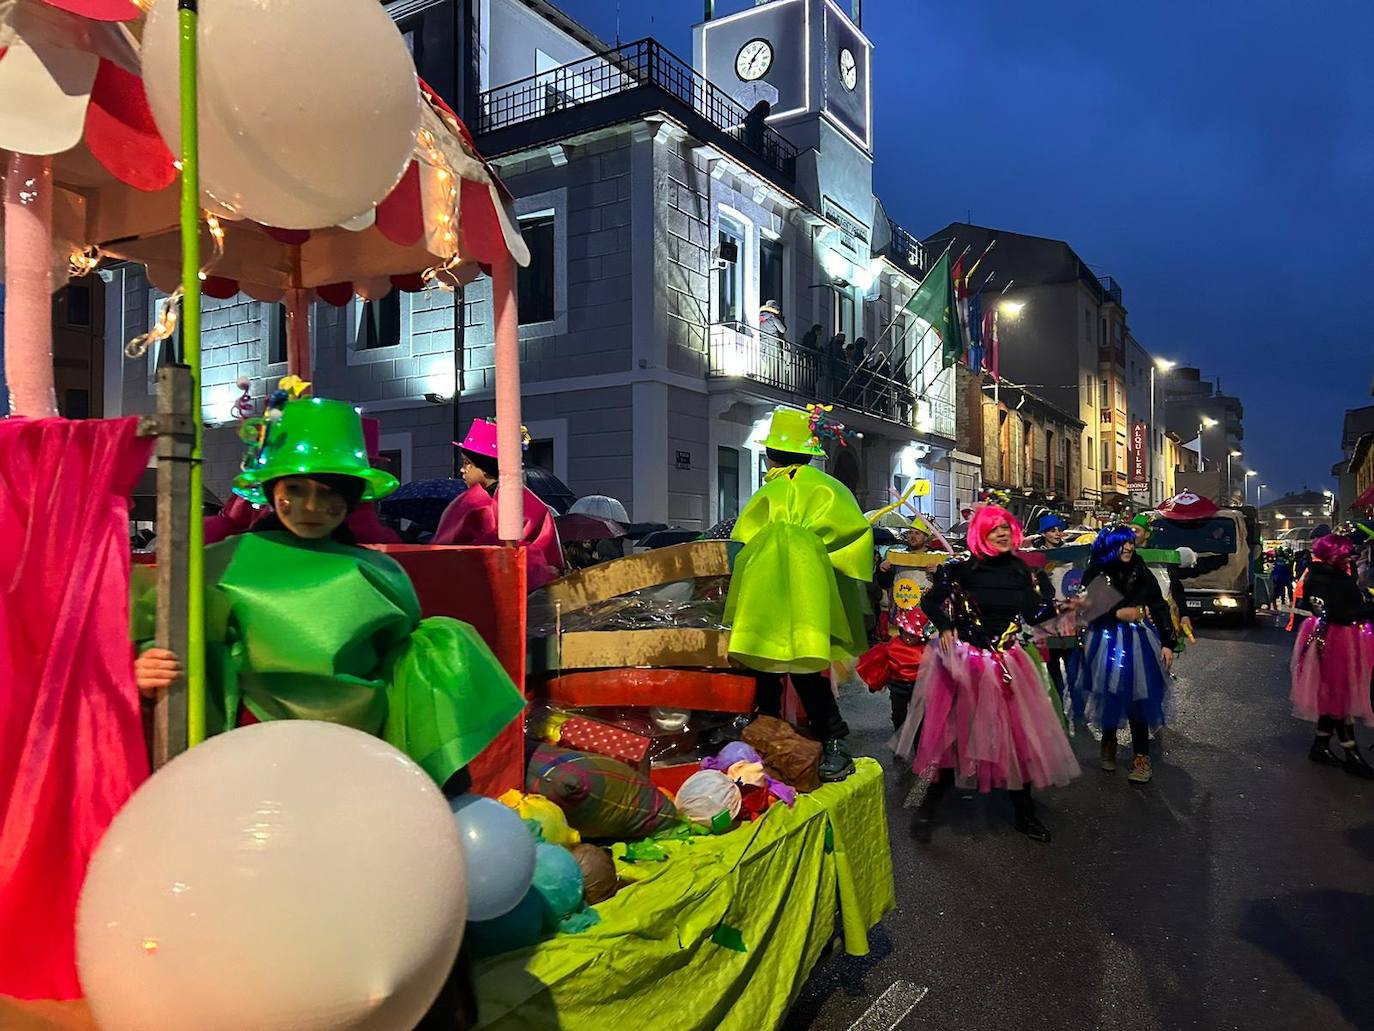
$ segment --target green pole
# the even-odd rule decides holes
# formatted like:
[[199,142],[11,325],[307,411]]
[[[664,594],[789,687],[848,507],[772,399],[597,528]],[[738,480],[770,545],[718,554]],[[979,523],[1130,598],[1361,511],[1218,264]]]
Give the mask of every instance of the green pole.
[[195,436],[191,456],[190,485],[187,604],[187,747],[203,742],[206,735],[206,674],[204,628],[204,553],[201,388],[202,369],[201,350],[200,212],[198,159],[197,26],[197,0],[178,0],[181,163],[180,219],[182,254],[182,322],[183,360],[190,369],[192,418]]

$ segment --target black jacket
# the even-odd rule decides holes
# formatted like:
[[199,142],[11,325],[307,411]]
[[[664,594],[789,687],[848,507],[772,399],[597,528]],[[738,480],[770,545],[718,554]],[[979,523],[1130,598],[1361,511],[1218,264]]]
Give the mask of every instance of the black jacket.
[[[940,631],[957,630],[962,640],[980,647],[996,642],[1018,616],[1033,624],[1048,613],[1030,567],[1013,554],[1008,553],[985,559],[971,558],[947,562],[937,569],[934,585],[922,596],[921,607],[934,626]],[[957,618],[957,606],[946,605],[960,592],[976,605],[981,619],[981,627],[972,626],[969,621]]]
[[1324,613],[1329,623],[1340,625],[1350,625],[1374,618],[1374,603],[1368,594],[1360,589],[1354,576],[1340,569],[1314,561],[1308,569],[1304,586],[1303,600],[1306,607],[1316,610],[1312,603],[1313,598],[1322,600]]
[[1098,577],[1104,577],[1123,597],[1113,611],[1093,621],[1091,626],[1098,629],[1109,628],[1120,622],[1116,616],[1117,609],[1133,607],[1145,609],[1158,632],[1163,647],[1173,650],[1177,644],[1171,612],[1153,573],[1139,555],[1133,555],[1129,562],[1090,563],[1081,582],[1085,588]]

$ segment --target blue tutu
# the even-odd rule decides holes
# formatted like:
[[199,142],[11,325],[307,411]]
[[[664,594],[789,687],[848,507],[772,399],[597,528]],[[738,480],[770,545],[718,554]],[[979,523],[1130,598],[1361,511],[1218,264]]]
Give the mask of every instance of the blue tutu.
[[1152,734],[1166,724],[1166,710],[1169,699],[1168,678],[1162,661],[1160,636],[1150,622],[1141,622],[1089,628],[1077,679],[1079,691],[1086,699],[1087,722],[1094,733],[1101,734],[1103,730],[1126,728],[1133,704]]

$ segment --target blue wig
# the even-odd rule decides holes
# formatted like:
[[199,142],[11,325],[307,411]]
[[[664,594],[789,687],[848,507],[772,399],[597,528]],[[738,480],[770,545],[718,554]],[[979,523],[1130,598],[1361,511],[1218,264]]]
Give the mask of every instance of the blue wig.
[[1101,530],[1092,544],[1091,557],[1094,562],[1101,564],[1118,560],[1121,556],[1122,545],[1135,542],[1135,533],[1131,526],[1119,524]]

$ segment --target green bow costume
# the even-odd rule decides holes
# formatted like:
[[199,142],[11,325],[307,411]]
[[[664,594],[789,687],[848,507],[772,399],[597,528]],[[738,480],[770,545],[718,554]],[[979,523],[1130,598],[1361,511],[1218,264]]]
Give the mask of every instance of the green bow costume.
[[[211,734],[237,726],[240,703],[259,721],[293,718],[316,719],[345,725],[381,737],[411,757],[440,785],[477,755],[523,709],[523,699],[503,667],[470,625],[447,617],[422,618],[415,590],[404,570],[385,554],[332,541],[306,541],[284,531],[238,535],[206,549],[207,724]],[[135,600],[135,638],[151,639],[156,598],[144,575]]]
[[866,649],[862,584],[873,577],[873,532],[851,492],[841,482],[810,466],[791,466],[771,471],[763,488],[754,495],[734,526],[733,539],[745,545],[734,564],[726,608],[726,622],[731,625],[730,658],[759,671],[809,673],[827,669],[833,659],[851,658]]

